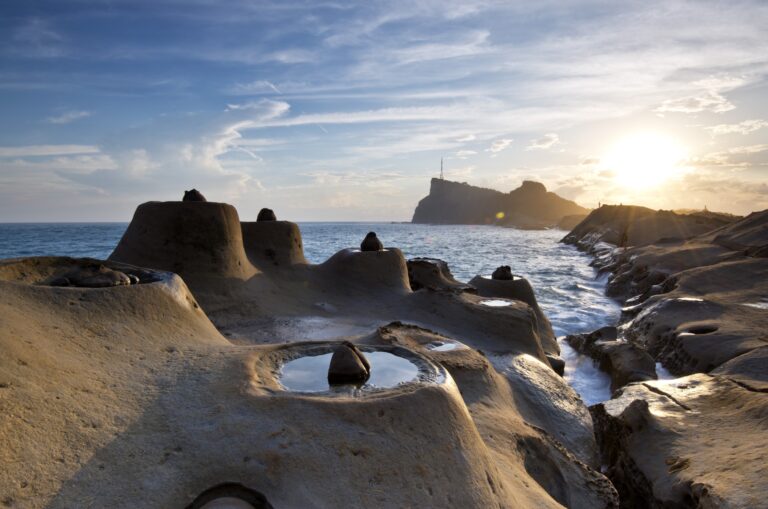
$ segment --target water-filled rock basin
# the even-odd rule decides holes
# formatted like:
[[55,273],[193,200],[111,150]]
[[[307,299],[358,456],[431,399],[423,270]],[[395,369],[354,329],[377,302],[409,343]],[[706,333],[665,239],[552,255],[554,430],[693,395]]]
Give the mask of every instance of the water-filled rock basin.
[[367,381],[361,384],[329,384],[327,375],[335,344],[306,350],[305,354],[286,359],[278,371],[278,382],[287,391],[303,393],[327,393],[333,395],[359,396],[365,393],[395,388],[404,384],[422,382],[442,382],[443,378],[442,371],[426,359],[409,350],[402,348],[379,349],[374,347],[359,347],[371,365],[371,374]]
[[512,305],[512,301],[503,299],[487,299],[489,300],[484,300],[480,302],[480,304],[489,307],[507,307]]

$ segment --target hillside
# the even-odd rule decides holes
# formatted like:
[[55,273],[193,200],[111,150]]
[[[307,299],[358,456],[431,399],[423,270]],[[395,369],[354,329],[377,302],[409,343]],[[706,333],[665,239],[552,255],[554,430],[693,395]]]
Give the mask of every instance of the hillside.
[[508,193],[472,186],[466,183],[460,183],[434,178],[431,182],[430,194],[419,202],[412,219],[412,223],[441,224],[492,224],[529,229],[538,229],[555,226],[564,216],[585,215],[590,211],[547,190],[543,184],[531,181],[524,181],[520,187]]

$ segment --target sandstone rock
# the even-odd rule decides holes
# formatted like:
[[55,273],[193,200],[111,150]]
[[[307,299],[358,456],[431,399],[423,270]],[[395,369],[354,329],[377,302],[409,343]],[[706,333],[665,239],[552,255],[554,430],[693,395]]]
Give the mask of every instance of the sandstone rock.
[[424,288],[437,291],[441,290],[460,291],[476,291],[474,288],[467,284],[457,281],[452,275],[447,263],[445,261],[433,258],[414,258],[407,261],[409,281],[412,289],[414,291]]
[[[71,286],[97,288],[126,285],[130,285],[132,281],[130,277],[124,273],[119,271],[113,270],[101,264],[93,263],[73,268],[42,283],[51,286]],[[138,278],[134,277],[138,283]]]
[[330,384],[361,383],[365,382],[370,376],[370,364],[362,352],[353,344],[345,340],[342,344],[337,347],[331,359],[328,374],[328,380]]
[[375,232],[369,232],[366,236],[362,242],[360,247],[361,251],[378,251],[383,250],[383,245],[377,237]]
[[768,490],[768,467],[764,459],[768,454],[765,419],[768,414],[768,400],[763,393],[746,389],[723,377],[698,374],[675,380],[643,382],[625,387],[617,398],[591,407],[596,432],[607,474],[619,492],[622,508],[648,507],[653,508],[683,507],[745,509],[765,506],[765,494]]
[[273,210],[268,208],[262,208],[257,216],[257,222],[268,221],[276,221],[277,219],[275,214]]
[[184,192],[184,196],[182,201],[187,202],[207,202],[206,198],[196,189],[192,189],[192,190]]
[[615,391],[630,383],[657,379],[654,359],[644,350],[635,344],[617,340],[617,327],[605,327],[591,333],[566,336],[566,341],[578,351],[593,358],[598,362],[600,369],[608,373],[611,378],[611,390]]

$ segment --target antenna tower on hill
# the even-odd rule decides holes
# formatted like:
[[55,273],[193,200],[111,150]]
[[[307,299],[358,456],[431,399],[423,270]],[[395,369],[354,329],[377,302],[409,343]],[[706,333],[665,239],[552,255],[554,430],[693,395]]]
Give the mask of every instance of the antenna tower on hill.
[[443,180],[444,178],[443,163],[443,159],[441,156],[441,162],[440,175],[440,179]]

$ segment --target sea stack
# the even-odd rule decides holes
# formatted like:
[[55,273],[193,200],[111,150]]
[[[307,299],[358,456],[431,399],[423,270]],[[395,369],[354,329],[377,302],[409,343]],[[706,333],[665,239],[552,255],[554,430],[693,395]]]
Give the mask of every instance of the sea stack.
[[370,364],[364,355],[355,345],[348,341],[345,341],[337,347],[331,359],[328,374],[328,383],[333,384],[363,383],[370,377]]
[[377,236],[375,232],[369,232],[366,236],[362,242],[360,247],[361,251],[379,251],[383,250],[383,245]]
[[257,222],[272,221],[276,221],[277,219],[275,214],[273,210],[268,208],[262,208],[257,216]]
[[207,201],[203,194],[195,189],[184,192],[183,200],[181,201],[188,202],[205,202]]

